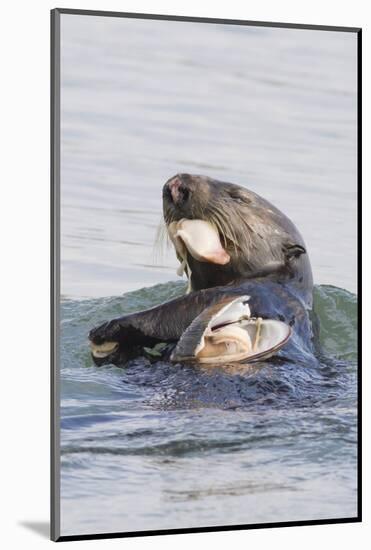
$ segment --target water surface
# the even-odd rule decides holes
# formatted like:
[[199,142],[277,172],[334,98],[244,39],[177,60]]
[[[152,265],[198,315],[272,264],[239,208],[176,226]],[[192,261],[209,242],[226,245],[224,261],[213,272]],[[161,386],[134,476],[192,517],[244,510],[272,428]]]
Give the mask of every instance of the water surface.
[[[61,252],[62,256],[61,429],[62,470],[61,491],[62,535],[347,517],[356,516],[356,61],[356,38],[353,34],[62,15]],[[306,242],[316,280],[315,308],[320,320],[325,357],[288,364],[263,364],[247,369],[200,369],[138,360],[126,369],[93,367],[87,348],[88,329],[104,320],[162,302],[184,292],[184,282],[176,282],[174,252],[155,253],[153,245],[161,214],[161,187],[176,172],[198,173],[244,185],[269,199],[297,224]]]
[[346,33],[246,27],[177,22],[134,20],[62,15],[62,163],[62,293],[70,297],[108,296],[174,279],[176,261],[172,251],[159,256],[154,251],[155,232],[161,218],[161,188],[167,179],[178,172],[202,174],[248,187],[274,203],[297,224],[306,242],[317,283],[328,283],[356,292],[356,34]]
[[306,359],[294,364],[263,363],[245,368],[197,368],[138,359],[125,369],[109,366],[100,368],[92,366],[86,342],[88,329],[103,319],[151,306],[184,292],[184,286],[178,283],[170,283],[117,297],[82,300],[65,300],[62,304],[62,530],[63,534],[174,528],[349,517],[356,516],[356,300],[353,294],[335,287],[321,286],[315,289],[315,307],[321,322],[321,339],[329,356],[319,361]]

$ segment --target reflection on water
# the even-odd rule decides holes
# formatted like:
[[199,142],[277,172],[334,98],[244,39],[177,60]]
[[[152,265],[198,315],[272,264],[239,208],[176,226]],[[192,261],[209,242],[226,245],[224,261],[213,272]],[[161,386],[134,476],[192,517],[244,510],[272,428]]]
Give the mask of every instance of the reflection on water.
[[[356,514],[356,296],[336,286],[355,292],[356,90],[356,38],[353,34],[152,21],[62,15],[62,293],[69,298],[62,302],[62,419],[62,535],[73,534],[344,517]],[[102,320],[154,305],[184,292],[183,283],[154,284],[176,279],[174,252],[157,253],[153,246],[161,215],[161,186],[175,172],[201,173],[247,186],[272,201],[295,221],[305,238],[317,283],[330,283],[336,287],[316,287],[315,306],[321,322],[321,339],[331,358],[314,364],[267,364],[237,371],[200,369],[138,360],[127,369],[93,367],[87,349],[87,331]]]

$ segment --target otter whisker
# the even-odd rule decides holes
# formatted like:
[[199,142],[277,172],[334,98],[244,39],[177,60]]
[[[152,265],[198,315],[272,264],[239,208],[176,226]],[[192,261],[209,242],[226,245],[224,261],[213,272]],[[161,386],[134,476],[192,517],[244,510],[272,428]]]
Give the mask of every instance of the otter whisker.
[[218,216],[213,213],[213,215],[207,217],[206,220],[214,226],[219,233],[222,238],[224,242],[224,246],[226,247],[227,242],[223,226],[218,218]]
[[163,220],[160,220],[159,224],[158,224],[153,245],[153,259],[154,263],[156,263],[163,258],[164,253],[164,249],[169,246],[170,239],[168,234],[167,227]]
[[223,237],[226,247],[227,243],[227,240],[231,241],[234,245],[235,253],[237,253],[237,244],[238,240],[233,228],[228,221],[222,210],[214,205],[211,205],[210,210],[212,215],[210,220],[214,217],[218,222],[220,227],[220,231]]

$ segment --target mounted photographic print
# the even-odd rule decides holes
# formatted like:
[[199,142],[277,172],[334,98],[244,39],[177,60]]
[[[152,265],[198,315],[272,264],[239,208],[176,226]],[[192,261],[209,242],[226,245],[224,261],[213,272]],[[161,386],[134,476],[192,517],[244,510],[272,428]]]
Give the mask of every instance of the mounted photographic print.
[[359,225],[361,29],[57,9],[52,11],[52,540],[60,540],[361,521],[358,420],[360,380],[358,363]]

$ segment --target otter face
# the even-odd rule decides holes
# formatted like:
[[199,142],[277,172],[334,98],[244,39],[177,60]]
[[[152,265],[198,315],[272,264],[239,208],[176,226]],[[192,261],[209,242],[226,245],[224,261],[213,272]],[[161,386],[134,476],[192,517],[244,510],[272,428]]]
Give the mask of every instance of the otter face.
[[[187,274],[193,290],[227,284],[236,279],[253,276],[262,271],[271,273],[281,271],[283,267],[290,276],[300,278],[305,273],[306,284],[311,285],[311,272],[308,260],[294,259],[287,270],[287,249],[293,246],[299,246],[304,253],[304,243],[297,229],[285,215],[263,198],[247,189],[234,184],[220,181],[202,175],[177,174],[166,182],[163,188],[163,209],[164,219],[171,238],[171,226],[182,220],[197,220],[209,223],[217,233],[221,245],[230,259],[226,264],[217,264],[199,260],[188,248],[187,257]],[[180,262],[184,259],[178,256]],[[202,234],[198,237],[202,241]]]
[[164,218],[167,225],[174,221],[178,221],[183,218],[190,219],[199,219],[215,223],[216,216],[223,217],[228,209],[228,204],[231,208],[236,201],[247,204],[251,203],[251,199],[248,191],[236,185],[215,180],[206,176],[183,174],[177,174],[166,182],[163,188],[163,208]]
[[[206,176],[183,174],[178,174],[166,182],[163,188],[163,214],[168,230],[173,223],[184,219],[189,220],[199,220],[207,222],[213,226],[219,235],[220,242],[231,258],[231,262],[228,268],[222,270],[224,274],[232,271],[234,276],[244,273],[245,267],[250,263],[252,268],[256,267],[254,263],[254,255],[250,253],[255,240],[259,239],[258,247],[263,250],[264,246],[263,240],[265,229],[259,217],[259,208],[256,202],[257,196],[246,189],[233,184],[215,180]],[[203,271],[208,270],[207,266],[201,266]]]
[[253,218],[249,213],[254,194],[245,189],[233,184],[218,181],[205,176],[184,174],[178,174],[166,182],[163,188],[163,211],[165,223],[169,229],[170,224],[184,219],[193,220],[200,220],[211,223],[218,232],[223,247],[230,252],[249,248],[251,239],[251,227],[248,220]]
[[[239,247],[238,243],[244,240],[237,235],[236,228],[240,224],[231,219],[232,210],[235,209],[237,197],[242,201],[243,190],[232,184],[217,181],[204,176],[184,174],[178,174],[166,182],[163,188],[163,214],[170,238],[174,242],[172,235],[172,228],[178,227],[180,223],[188,224],[195,234],[193,238],[193,248],[188,246],[186,255],[180,254],[176,247],[178,258],[181,263],[181,271],[185,271],[189,280],[188,290],[194,290],[227,283],[239,276],[240,269],[235,267],[235,260],[239,258],[238,263],[243,262],[244,255],[239,253]],[[193,249],[203,248],[202,244],[214,231],[216,237],[210,240],[219,242],[218,246],[228,260],[222,262],[209,260],[200,257],[194,253]],[[204,227],[210,227],[207,231]]]

